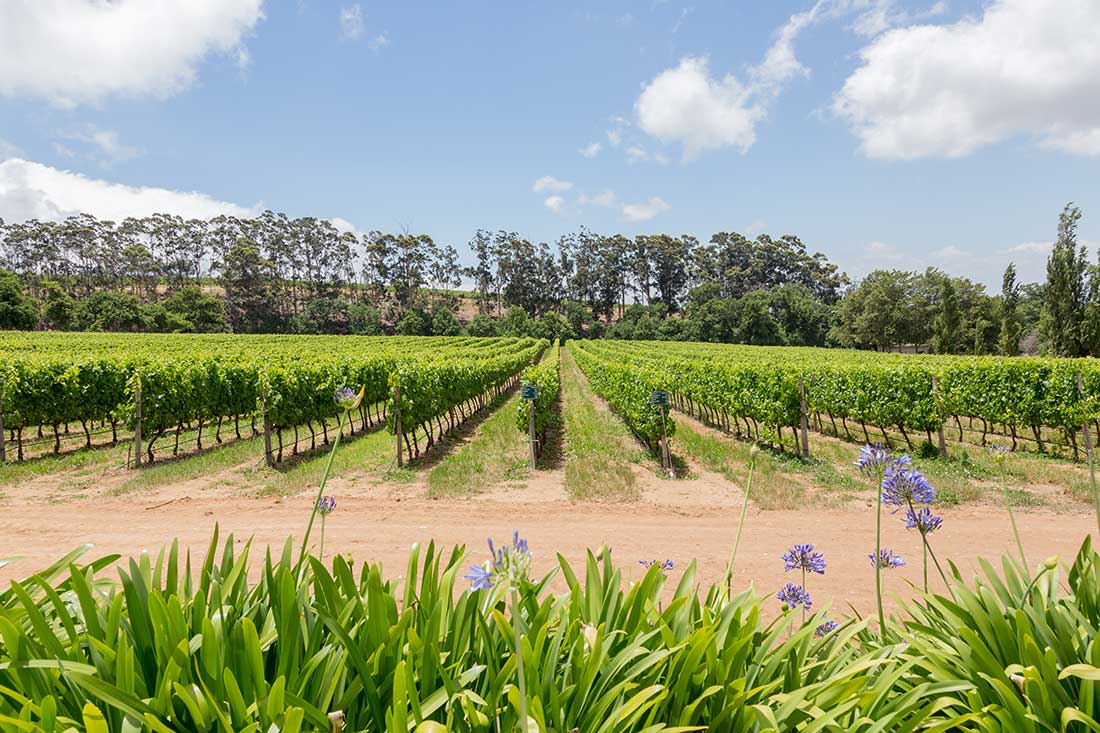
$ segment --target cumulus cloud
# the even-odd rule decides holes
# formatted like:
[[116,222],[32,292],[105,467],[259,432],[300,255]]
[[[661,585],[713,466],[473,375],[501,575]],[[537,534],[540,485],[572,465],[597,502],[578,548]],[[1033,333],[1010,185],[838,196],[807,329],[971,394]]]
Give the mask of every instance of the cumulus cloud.
[[362,37],[365,27],[364,17],[361,6],[358,2],[349,6],[342,6],[339,13],[339,21],[341,37],[347,40],[357,40]]
[[862,152],[871,158],[892,159],[964,156],[980,148],[1021,135],[1034,137],[1042,147],[1084,156],[1100,156],[1100,43],[1096,29],[1100,27],[1100,4],[1094,0],[992,0],[979,17],[965,17],[954,23],[938,25],[910,25],[885,32],[860,51],[860,66],[848,78],[832,103],[834,111],[848,123],[859,139]]
[[[63,139],[80,144],[87,149],[88,153],[84,156],[105,165],[121,162],[140,156],[143,152],[141,148],[125,144],[120,139],[118,133],[112,130],[102,129],[94,125],[87,125],[81,128],[74,130],[63,131],[60,135]],[[55,150],[66,157],[77,157],[77,152],[68,145],[55,143]]]
[[561,180],[549,175],[541,177],[534,182],[532,190],[536,193],[548,192],[551,193],[562,193],[569,190],[573,187],[573,182]]
[[624,204],[621,211],[623,218],[628,222],[640,222],[647,221],[670,209],[670,205],[661,198],[655,196],[650,198],[646,202]]
[[0,97],[29,96],[43,98],[63,107],[92,103],[113,95],[167,97],[189,87],[194,82],[200,62],[210,54],[226,54],[236,58],[245,38],[263,16],[261,0],[116,0],[112,2],[90,2],[83,0],[16,0],[0,4]]
[[579,153],[584,157],[590,159],[596,157],[602,149],[601,143],[597,142],[592,142],[579,149]]
[[606,188],[604,191],[591,195],[582,193],[578,198],[579,205],[583,207],[588,206],[595,206],[603,208],[613,208],[617,203],[617,197],[614,191]]
[[144,216],[159,212],[175,214],[190,218],[208,218],[223,214],[245,217],[257,215],[261,206],[246,207],[215,199],[203,193],[178,191],[162,188],[129,186],[92,178],[18,158],[11,158],[0,162],[0,218],[10,222],[36,218],[42,220],[60,220],[85,211],[99,218],[118,221],[129,216]]
[[566,203],[564,198],[559,195],[553,195],[546,198],[544,202],[545,207],[553,213],[559,215],[563,213]]

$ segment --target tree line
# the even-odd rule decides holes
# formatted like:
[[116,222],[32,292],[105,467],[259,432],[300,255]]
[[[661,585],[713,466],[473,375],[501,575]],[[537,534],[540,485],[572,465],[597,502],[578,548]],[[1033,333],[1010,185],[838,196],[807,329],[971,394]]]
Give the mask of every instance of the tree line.
[[84,214],[63,220],[0,224],[0,327],[91,330],[472,335],[535,335],[540,337],[654,339],[925,350],[942,353],[1015,354],[1021,350],[1068,355],[1100,354],[1100,270],[1076,236],[1081,211],[1069,205],[1062,213],[1045,283],[1021,284],[1010,264],[1000,293],[988,294],[983,285],[933,269],[922,272],[876,270],[854,285],[822,252],[810,252],[796,235],[748,237],[735,232],[717,232],[705,243],[689,235],[602,235],[583,228],[551,242],[535,243],[514,232],[478,230],[468,244],[471,266],[462,266],[455,246],[438,244],[428,234],[340,231],[328,220],[266,212],[254,218],[222,216],[204,220],[161,214],[115,222]]

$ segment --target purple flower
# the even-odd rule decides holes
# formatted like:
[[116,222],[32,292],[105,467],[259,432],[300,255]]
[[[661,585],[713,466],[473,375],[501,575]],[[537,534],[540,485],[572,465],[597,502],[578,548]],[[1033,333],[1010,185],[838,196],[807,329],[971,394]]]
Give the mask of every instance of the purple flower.
[[907,465],[895,464],[886,470],[881,487],[881,500],[883,504],[904,508],[912,502],[928,504],[934,501],[936,494],[935,489],[921,473]]
[[357,392],[347,385],[336,390],[334,394],[334,402],[341,408],[345,410],[352,410],[358,408],[365,393],[365,387]]
[[942,518],[937,516],[933,515],[928,507],[923,507],[915,513],[912,509],[907,510],[905,518],[905,525],[907,529],[917,529],[922,535],[926,535],[938,529],[942,523]]
[[322,516],[326,516],[336,509],[336,501],[335,496],[327,495],[319,498],[317,502],[317,507],[318,511]]
[[828,620],[818,626],[815,630],[814,636],[820,638],[824,637],[834,632],[838,627],[837,621],[832,620]]
[[875,553],[868,554],[868,557],[871,562],[872,567],[877,568],[886,569],[897,568],[906,564],[904,560],[891,549],[880,549],[877,562]]
[[491,538],[487,539],[491,558],[485,567],[471,566],[464,578],[471,581],[473,590],[491,587],[498,581],[503,580],[516,585],[526,580],[532,557],[527,541],[519,536],[518,530],[514,530],[512,544],[497,549]]
[[809,595],[803,587],[799,585],[788,583],[776,594],[777,599],[786,604],[788,608],[794,608],[800,605],[808,609],[812,606],[812,602]]
[[478,590],[491,588],[494,584],[494,577],[491,571],[483,567],[471,565],[464,577],[467,580],[471,581],[472,590]]
[[826,564],[822,554],[814,551],[814,544],[797,544],[782,556],[785,566],[785,571],[789,571],[799,569],[810,572],[821,574],[825,573]]
[[870,475],[877,473],[885,469],[892,461],[889,451],[880,444],[871,445],[867,444],[860,449],[859,457],[853,465],[857,466],[861,472]]
[[648,569],[656,565],[660,570],[663,576],[667,577],[669,572],[674,568],[674,564],[671,559],[667,559],[662,562],[655,560],[638,560],[639,564]]

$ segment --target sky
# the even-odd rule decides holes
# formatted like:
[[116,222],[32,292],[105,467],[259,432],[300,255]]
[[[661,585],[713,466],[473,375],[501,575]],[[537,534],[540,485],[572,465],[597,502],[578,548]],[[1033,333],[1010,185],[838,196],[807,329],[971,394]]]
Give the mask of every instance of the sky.
[[875,268],[922,269],[931,265],[999,288],[1003,268],[1014,260],[1024,281],[1042,281],[1060,210],[1070,200],[1084,211],[1078,236],[1096,252],[1100,238],[1100,0],[792,0],[543,2],[354,2],[302,0],[3,0],[0,17],[0,219],[59,219],[82,210],[111,220],[161,211],[189,216],[249,215],[268,208],[295,216],[331,217],[342,229],[425,232],[469,257],[465,246],[478,228],[510,230],[534,241],[551,241],[582,226],[607,234],[685,233],[706,241],[716,231],[796,236],[856,278]]

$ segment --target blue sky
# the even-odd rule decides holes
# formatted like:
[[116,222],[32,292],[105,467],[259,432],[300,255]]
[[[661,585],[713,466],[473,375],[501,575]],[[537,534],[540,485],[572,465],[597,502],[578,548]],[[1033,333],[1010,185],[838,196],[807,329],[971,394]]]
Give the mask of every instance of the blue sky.
[[583,225],[600,232],[692,234],[705,241],[715,230],[797,235],[857,276],[877,267],[941,267],[997,286],[1005,263],[1015,260],[1024,279],[1039,281],[1060,208],[1071,199],[1085,210],[1080,234],[1094,249],[1100,245],[1100,4],[1093,0],[807,0],[803,2],[406,3],[234,0],[163,0],[154,12],[141,0],[11,0],[0,12],[0,218],[62,217],[80,208],[108,218],[168,209],[193,217],[265,208],[333,218],[360,231],[409,228],[461,250],[477,228],[510,229],[534,240],[552,240]]

